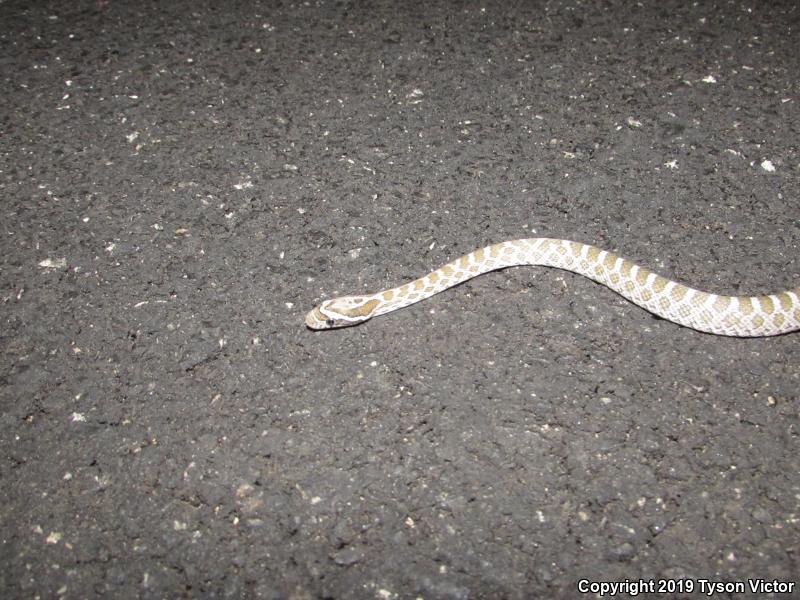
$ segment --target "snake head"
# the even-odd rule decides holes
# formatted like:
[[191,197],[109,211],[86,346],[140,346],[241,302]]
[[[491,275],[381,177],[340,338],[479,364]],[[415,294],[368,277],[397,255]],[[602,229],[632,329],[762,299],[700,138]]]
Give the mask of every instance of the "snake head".
[[306,324],[309,328],[319,330],[345,327],[355,325],[371,318],[380,301],[372,296],[345,296],[324,301],[308,313],[305,318]]

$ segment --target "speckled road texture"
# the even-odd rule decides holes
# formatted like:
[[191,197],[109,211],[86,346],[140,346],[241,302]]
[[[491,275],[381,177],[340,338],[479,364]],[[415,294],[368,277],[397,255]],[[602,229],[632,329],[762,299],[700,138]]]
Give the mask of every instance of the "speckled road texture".
[[488,274],[408,309],[342,331],[311,332],[302,315],[322,299],[395,286],[488,243],[524,237],[561,237],[599,245],[695,287],[723,294],[755,294],[795,287],[800,281],[800,52],[800,10],[794,2],[481,2],[63,2],[0,2],[1,391],[0,591],[3,598],[93,598],[444,599],[584,597],[578,586],[629,580],[688,582],[794,581],[800,571],[799,429],[800,334],[743,341],[698,333],[655,318],[593,282],[555,269],[516,268]]

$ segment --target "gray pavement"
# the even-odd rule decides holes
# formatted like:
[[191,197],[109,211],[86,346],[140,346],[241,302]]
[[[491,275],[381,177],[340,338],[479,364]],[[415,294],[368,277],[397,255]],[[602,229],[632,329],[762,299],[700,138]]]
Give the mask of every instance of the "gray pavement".
[[800,283],[800,92],[797,3],[573,2],[124,2],[116,0],[57,2],[0,2],[0,181],[2,234],[0,329],[0,591],[3,598],[454,598],[631,597],[633,583],[652,597],[752,597],[751,580],[778,581],[760,597],[786,597],[799,572],[800,334],[744,340],[705,335],[656,318],[589,280],[553,269],[517,268],[489,274],[418,305],[353,328],[317,333],[304,328],[303,314],[321,299],[395,286],[487,243],[532,236],[562,237],[600,245],[693,286],[722,293],[763,293]]

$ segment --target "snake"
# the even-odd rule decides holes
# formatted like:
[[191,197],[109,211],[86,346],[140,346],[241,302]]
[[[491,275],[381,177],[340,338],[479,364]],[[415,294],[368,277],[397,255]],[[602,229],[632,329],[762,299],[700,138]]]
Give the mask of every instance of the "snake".
[[389,313],[416,303],[482,274],[499,269],[524,265],[553,267],[580,274],[611,289],[633,303],[657,316],[682,326],[716,335],[738,337],[775,336],[800,329],[800,287],[772,294],[753,296],[725,296],[698,290],[657,274],[616,254],[585,243],[553,238],[529,238],[500,242],[471,252],[420,278],[400,286],[372,294],[344,296],[325,300],[306,314],[305,323],[310,329],[321,330],[353,326],[379,315]]

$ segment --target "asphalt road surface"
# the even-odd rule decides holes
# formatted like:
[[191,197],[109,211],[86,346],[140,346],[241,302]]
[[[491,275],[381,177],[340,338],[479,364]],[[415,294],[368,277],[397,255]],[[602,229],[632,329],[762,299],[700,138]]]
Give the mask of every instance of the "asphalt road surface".
[[508,2],[162,2],[6,0],[0,3],[0,179],[2,238],[0,284],[0,593],[3,598],[522,599],[526,598],[663,597],[796,597],[800,563],[800,333],[765,339],[734,339],[702,334],[656,318],[589,280],[558,270],[524,267],[490,273],[420,304],[352,328],[323,332],[306,330],[303,314],[324,298],[392,287],[487,243],[532,236],[568,238],[615,250],[656,271],[708,291],[736,294],[780,291],[800,284],[800,9],[795,2],[576,1]]

